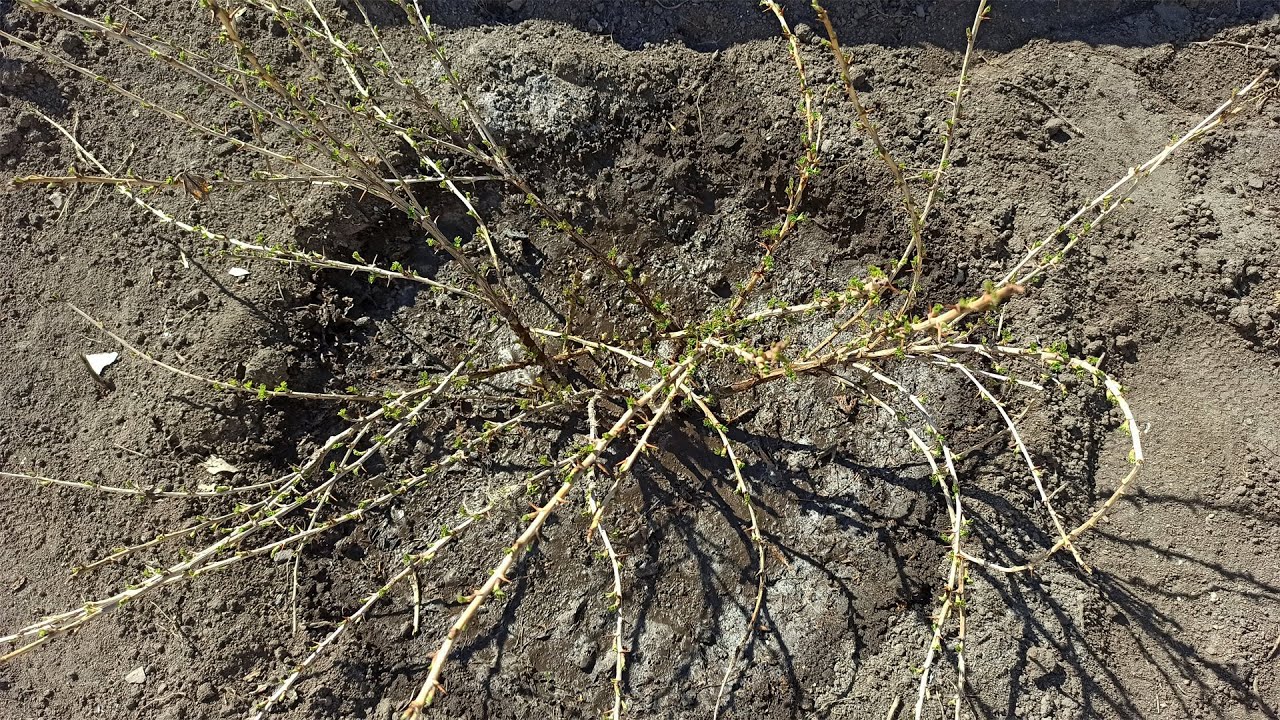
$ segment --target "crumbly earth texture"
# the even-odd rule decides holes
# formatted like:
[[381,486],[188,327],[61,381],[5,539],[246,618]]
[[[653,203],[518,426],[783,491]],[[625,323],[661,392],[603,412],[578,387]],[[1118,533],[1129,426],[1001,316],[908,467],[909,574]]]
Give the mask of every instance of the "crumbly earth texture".
[[[1053,275],[1004,307],[1000,322],[1017,344],[1064,342],[1074,354],[1099,356],[1130,391],[1149,461],[1138,483],[1080,546],[1091,573],[1062,553],[1033,573],[1008,577],[971,568],[963,718],[1278,718],[1280,703],[1280,271],[1280,103],[1272,98],[1173,160]],[[76,356],[120,349],[69,309],[70,301],[161,360],[200,374],[317,391],[411,387],[423,371],[439,376],[472,351],[510,361],[512,342],[485,311],[411,286],[234,257],[156,220],[111,191],[11,185],[13,177],[88,169],[41,113],[64,125],[108,166],[163,176],[186,170],[247,175],[254,158],[176,125],[11,45],[0,57],[0,470],[134,487],[197,487],[210,455],[232,462],[242,483],[277,477],[343,426],[336,403],[250,399],[216,391],[125,355],[103,373],[114,389],[99,388]],[[802,132],[794,70],[776,21],[748,0],[585,2],[475,0],[429,8],[478,109],[537,189],[691,317],[724,301],[757,262],[762,231],[779,219]],[[1009,267],[1029,243],[1206,114],[1271,61],[1280,42],[1280,7],[1265,2],[1003,1],[981,32],[955,158],[928,235],[927,300],[951,303]],[[946,510],[893,419],[819,380],[769,385],[727,402],[767,539],[766,606],[721,710],[721,717],[866,719],[909,715],[947,565]],[[0,667],[0,718],[242,718],[307,651],[483,490],[583,441],[589,429],[578,415],[547,420],[417,494],[303,546],[172,586]],[[624,572],[625,717],[707,717],[746,627],[755,587],[753,550],[723,461],[697,413],[682,409],[652,438],[655,447],[618,491],[610,517]],[[456,718],[597,717],[612,704],[611,575],[576,506],[558,516],[462,638],[431,716]],[[150,564],[172,563],[164,545],[135,561],[68,578],[68,569],[188,523],[210,500],[127,498],[0,477],[0,634],[115,591]],[[280,718],[389,720],[413,696],[450,621],[518,532],[531,499],[514,499],[419,574],[420,600],[400,586],[274,708]],[[802,208],[809,218],[779,251],[766,293],[791,303],[896,259],[907,237],[896,193],[845,103],[808,3],[787,3],[826,118],[821,167]],[[911,174],[933,164],[973,9],[967,1],[852,0],[829,5],[883,136]],[[429,275],[461,277],[404,222],[371,199],[323,188],[291,191],[288,215],[266,189],[218,191],[203,203],[169,195],[174,215],[240,237],[264,236],[340,256],[400,260]],[[933,398],[955,433],[980,546],[994,558],[1029,554],[1055,540],[1021,463],[996,417],[960,376],[903,366],[900,380]],[[1125,446],[1112,408],[1068,375],[1065,389],[1011,399],[1065,519],[1080,522],[1123,475]],[[528,311],[536,325],[564,324],[551,309],[579,285],[606,284],[596,267],[537,221],[519,197],[493,184],[476,192],[500,250],[548,302]],[[108,68],[131,88],[216,123],[227,104],[148,59],[0,1],[0,28],[78,61]],[[208,45],[214,26],[194,2],[77,0],[86,16],[110,14],[194,48]],[[455,425],[502,418],[502,404],[479,393],[468,413],[430,416],[398,445],[389,472],[438,454],[437,437]],[[388,4],[371,3],[392,54],[427,78],[431,63]],[[575,322],[599,332],[631,311],[604,292]],[[940,661],[926,716],[949,715],[954,653]],[[447,210],[441,227],[469,233],[466,214]]]

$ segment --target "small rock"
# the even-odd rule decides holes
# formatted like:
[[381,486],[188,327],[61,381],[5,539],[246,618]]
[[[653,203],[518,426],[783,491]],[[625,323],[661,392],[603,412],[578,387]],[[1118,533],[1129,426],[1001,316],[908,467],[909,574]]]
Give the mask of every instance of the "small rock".
[[657,562],[646,560],[635,568],[634,573],[636,578],[643,579],[655,576],[661,571],[661,565]]
[[184,309],[193,309],[202,306],[208,302],[208,296],[201,290],[195,290],[184,297],[179,306]]
[[1210,247],[1196,248],[1195,255],[1196,261],[1199,265],[1207,270],[1217,270],[1221,268],[1226,261],[1226,257],[1222,251],[1216,248]]
[[1261,178],[1256,177],[1248,179],[1248,183],[1249,187],[1254,190],[1262,190],[1265,186],[1265,182]]
[[163,709],[155,716],[156,720],[187,720],[189,716],[186,710],[180,706],[172,704]]
[[48,197],[51,204],[55,209],[60,210],[62,209],[65,203],[65,196],[59,191],[53,191]]
[[31,111],[24,111],[18,115],[16,122],[17,127],[24,130],[36,128],[40,125],[41,121],[40,117]]
[[141,666],[131,671],[125,676],[124,681],[129,684],[139,685],[146,682],[146,673],[144,667]]
[[596,34],[600,34],[604,32],[604,27],[599,21],[594,18],[588,19],[587,27],[588,31]]
[[26,64],[16,59],[0,59],[0,90],[11,91],[22,89],[31,79]]
[[244,365],[244,376],[246,380],[250,380],[257,384],[266,385],[272,389],[287,377],[289,361],[288,354],[277,348],[263,348],[254,354]]
[[697,641],[704,645],[713,645],[716,640],[716,630],[713,623],[705,619],[699,625],[696,634]]
[[19,149],[21,142],[21,138],[19,134],[16,130],[11,130],[0,132],[0,158],[6,157],[14,153]]
[[596,654],[598,649],[596,643],[589,636],[581,636],[578,640],[574,652],[575,663],[581,670],[586,671],[594,666]]
[[869,81],[871,73],[865,67],[849,67],[849,73],[850,81],[856,90],[865,92],[870,90],[871,86]]
[[82,38],[78,34],[65,30],[57,32],[54,43],[58,47],[65,53],[72,56],[78,56],[84,53],[86,47]]
[[1239,330],[1245,333],[1252,333],[1256,329],[1255,322],[1252,311],[1248,305],[1242,303],[1231,310],[1228,317],[1228,322]]
[[218,693],[212,682],[204,682],[197,687],[196,694],[196,699],[202,703],[210,703],[217,699]]
[[1043,126],[1044,134],[1047,139],[1057,142],[1065,142],[1071,138],[1068,125],[1062,118],[1054,117],[1046,121]]
[[915,13],[918,17],[922,18],[926,17],[926,10],[923,4],[917,4],[915,7]]
[[1032,681],[1038,680],[1057,671],[1060,665],[1060,659],[1056,651],[1050,647],[1034,646],[1027,650],[1026,657],[1028,661],[1027,670]]
[[724,152],[732,152],[738,149],[741,145],[743,141],[742,136],[734,133],[724,132],[717,136],[713,142],[713,146],[718,150]]
[[793,27],[793,32],[798,41],[805,44],[809,44],[813,40],[814,34],[814,29],[809,25],[805,23],[799,23]]
[[522,9],[525,5],[525,0],[511,0],[507,3],[507,7],[512,11],[518,11]]
[[1138,347],[1138,343],[1133,337],[1126,335],[1119,335],[1115,337],[1115,346],[1118,351],[1125,354],[1130,354],[1136,351]]

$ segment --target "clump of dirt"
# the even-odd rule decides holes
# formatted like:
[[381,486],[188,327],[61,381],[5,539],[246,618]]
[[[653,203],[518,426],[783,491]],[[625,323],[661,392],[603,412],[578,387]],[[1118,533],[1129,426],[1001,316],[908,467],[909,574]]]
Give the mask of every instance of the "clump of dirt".
[[[1275,718],[1280,687],[1280,568],[1268,554],[1280,520],[1280,175],[1280,105],[1271,100],[1174,161],[1060,271],[998,316],[1013,338],[1097,357],[1129,387],[1151,463],[1145,476],[1081,547],[1092,573],[1061,557],[1028,576],[974,569],[969,584],[966,716],[1072,719],[1154,717]],[[334,408],[288,398],[263,402],[215,391],[129,357],[105,371],[114,391],[95,385],[75,356],[116,347],[67,308],[72,301],[157,357],[214,378],[319,391],[406,386],[446,371],[482,336],[498,362],[519,352],[486,313],[414,287],[227,257],[107,192],[9,185],[13,177],[58,172],[81,161],[40,112],[69,128],[108,165],[164,177],[185,170],[246,175],[253,159],[223,143],[209,143],[10,45],[0,60],[0,255],[0,338],[7,381],[0,385],[0,469],[114,485],[179,488],[209,481],[200,464],[213,454],[233,462],[245,480],[277,477],[346,425]],[[590,4],[513,1],[445,4],[436,15],[446,47],[512,162],[596,244],[642,272],[686,321],[732,296],[758,259],[762,232],[784,211],[802,129],[793,70],[775,21],[748,2]],[[908,713],[947,564],[946,511],[897,423],[831,379],[758,388],[729,404],[768,546],[767,600],[725,708],[726,716],[883,718],[899,698]],[[983,31],[945,199],[931,224],[926,303],[948,302],[1005,271],[1029,243],[1211,110],[1271,58],[1280,38],[1278,8],[1253,2],[1113,3],[1001,3]],[[427,490],[309,544],[174,587],[0,667],[0,716],[241,717],[393,571],[500,475],[581,443],[591,430],[581,418],[546,421],[492,448],[487,465],[450,470]],[[629,717],[708,716],[749,621],[756,579],[742,508],[698,413],[682,410],[615,500],[614,537],[628,577],[625,698]],[[450,717],[594,716],[613,701],[609,566],[583,538],[585,524],[569,512],[549,524],[507,589],[508,598],[483,612],[452,659],[438,713]],[[112,566],[65,581],[65,570],[186,524],[209,510],[199,499],[132,499],[2,479],[0,628],[10,629],[112,592],[142,567]],[[367,618],[276,708],[280,717],[391,719],[418,688],[443,631],[522,525],[523,499],[422,574],[417,606],[405,591]],[[897,260],[906,230],[889,177],[839,96],[811,10],[789,9],[826,120],[822,170],[804,202],[808,219],[779,254],[767,293],[787,303]],[[855,77],[894,153],[916,174],[934,161],[972,7],[926,0],[833,5]],[[216,194],[206,204],[182,199],[170,211],[230,234],[397,261],[444,281],[462,278],[403,220],[356,192],[324,189]],[[987,558],[1007,563],[1054,543],[1051,526],[995,415],[962,376],[902,366],[899,382],[939,399]],[[1109,493],[1124,464],[1119,412],[1067,372],[1027,418],[1025,432],[1063,516],[1078,523]],[[537,325],[565,325],[557,299],[595,288],[576,322],[601,336],[642,319],[559,234],[540,225],[518,195],[480,185],[475,200],[517,278],[549,299],[527,310]],[[0,7],[0,27],[81,61],[109,62],[119,76],[202,117],[224,117],[223,101],[169,80],[157,64],[18,9]],[[464,415],[425,419],[387,469],[413,469],[449,452],[436,441],[453,427],[505,418],[502,402],[478,393]],[[211,27],[159,1],[128,5],[148,31],[203,48]],[[392,6],[370,5],[393,56],[422,58],[416,72],[437,75]],[[438,218],[448,235],[471,236],[474,221],[459,211]],[[80,11],[101,15],[110,3],[82,1]]]

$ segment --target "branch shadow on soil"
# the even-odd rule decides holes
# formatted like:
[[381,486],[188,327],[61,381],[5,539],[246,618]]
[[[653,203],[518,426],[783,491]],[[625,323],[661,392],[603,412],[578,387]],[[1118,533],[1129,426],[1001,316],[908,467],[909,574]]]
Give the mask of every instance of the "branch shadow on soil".
[[[840,640],[850,643],[855,657],[878,645],[890,622],[887,596],[902,598],[902,611],[912,611],[911,605],[929,602],[928,582],[921,574],[930,563],[914,562],[903,554],[916,543],[904,543],[891,533],[896,526],[924,539],[930,535],[931,520],[882,513],[855,498],[817,493],[807,471],[783,471],[764,461],[750,463],[743,469],[755,490],[753,504],[765,519],[761,528],[769,554],[764,604],[751,642],[746,647],[726,689],[723,711],[750,712],[735,705],[735,690],[762,682],[758,670],[763,652],[782,677],[774,678],[787,696],[779,703],[795,717],[803,716],[806,703],[805,680],[797,668],[798,655],[783,635],[788,620],[776,623],[767,598],[788,567],[800,563],[815,571],[849,606],[847,632]],[[746,621],[751,615],[755,586],[755,549],[739,498],[733,493],[725,459],[712,455],[707,448],[716,442],[688,426],[665,447],[676,467],[660,467],[657,481],[642,484],[649,503],[656,507],[671,507],[675,501],[711,508],[732,534],[732,548],[706,536],[706,521],[675,520],[661,526],[678,534],[686,552],[696,561],[709,629],[704,628],[730,656],[718,666],[709,658],[704,672],[717,680],[736,650],[742,633],[737,624],[726,623],[727,613],[736,612]],[[777,529],[776,524],[803,512],[834,520],[837,533],[875,536],[899,587],[855,587],[826,560],[805,548],[802,540]],[[868,478],[915,492],[928,483],[912,476],[915,466],[875,467],[840,461]],[[736,429],[730,432],[733,440],[768,457],[783,449],[813,451],[811,447]],[[636,642],[644,633],[644,618],[658,598],[652,583],[639,599],[641,620],[634,629]],[[831,678],[823,693],[841,695],[853,688],[854,676]],[[733,581],[714,582],[726,565],[736,568]],[[691,666],[685,666],[680,676],[686,683],[692,681]],[[708,702],[714,701],[715,685],[703,688]],[[932,512],[925,504],[912,508],[911,513]],[[656,554],[656,532],[649,551]]]
[[[659,588],[663,573],[662,540],[673,535],[679,540],[680,546],[695,563],[702,617],[689,623],[701,645],[703,640],[730,637],[722,625],[727,602],[733,602],[744,616],[751,612],[740,600],[741,594],[717,586],[717,563],[724,560],[715,556],[717,543],[702,532],[696,509],[709,504],[735,532],[740,547],[750,548],[750,542],[741,530],[739,521],[717,491],[712,473],[707,471],[705,461],[706,447],[694,442],[683,432],[671,432],[664,447],[676,467],[660,462],[647,462],[649,472],[637,474],[637,485],[644,507],[667,509],[666,519],[652,525],[644,547],[646,559],[636,572],[637,577],[644,576],[643,588],[637,588],[635,600],[636,612],[629,643],[632,648],[639,648],[638,661],[643,662],[646,653],[643,648],[648,623],[656,621],[660,598]],[[672,699],[667,697],[681,686],[694,684],[695,664],[704,659],[710,671],[711,662],[703,649],[681,659],[672,678],[678,681],[671,683],[655,697],[657,707],[670,706]],[[674,565],[673,558],[666,558],[667,564]]]
[[[1204,700],[1229,694],[1235,702],[1244,702],[1267,718],[1280,718],[1275,705],[1251,691],[1249,673],[1236,664],[1212,659],[1189,638],[1190,630],[1162,612],[1149,596],[1196,600],[1195,593],[1173,592],[1139,577],[1122,578],[1107,571],[1105,564],[1086,575],[1068,559],[1056,559],[1056,569],[1070,573],[1094,593],[1099,605],[1077,616],[1050,592],[1036,592],[1036,584],[974,568],[987,579],[1004,605],[1012,610],[1021,623],[1019,662],[1010,670],[1008,693],[1002,707],[989,705],[974,695],[967,699],[980,716],[1013,717],[1025,680],[1041,691],[1056,690],[1066,696],[1064,685],[1068,672],[1081,683],[1081,695],[1073,699],[1087,716],[1141,717],[1162,711],[1160,702],[1170,698],[1183,718],[1212,707],[1215,718],[1227,718],[1231,705]],[[1151,553],[1164,562],[1177,561],[1190,564],[1226,581],[1241,583],[1252,589],[1236,592],[1255,601],[1280,602],[1280,588],[1256,579],[1252,573],[1238,571],[1182,553],[1161,549],[1148,541],[1136,541],[1097,529],[1092,535],[1132,552]],[[1157,708],[1145,707],[1127,685],[1132,684],[1113,670],[1113,640],[1119,635],[1158,677],[1150,678]],[[1067,667],[1034,667],[1027,649],[1047,646],[1055,660]],[[1165,498],[1170,502],[1207,508],[1219,507],[1213,503],[1194,503],[1182,498]]]
[[[1156,673],[1158,702],[1170,702],[1186,717],[1207,706],[1218,708],[1213,717],[1227,718],[1227,706],[1199,700],[1227,694],[1255,708],[1263,717],[1278,718],[1276,707],[1249,689],[1250,674],[1237,665],[1207,657],[1177,621],[1162,615],[1149,593],[1172,597],[1174,593],[1139,578],[1124,579],[1106,571],[1105,565],[1086,575],[1066,557],[1054,559],[1055,569],[1073,576],[1096,594],[1100,605],[1080,616],[1030,576],[988,577],[1002,605],[1012,611],[1021,624],[1018,659],[1011,672],[1003,708],[974,695],[967,699],[980,717],[1011,717],[1025,699],[1024,682],[1043,693],[1055,691],[1069,698],[1068,674],[1079,681],[1079,696],[1071,698],[1086,716],[1140,717],[1151,710],[1132,688],[1132,679],[1123,678],[1113,668],[1110,638],[1119,632]],[[901,522],[918,521],[917,534],[925,541],[932,537],[933,516],[888,517],[855,498],[816,492],[807,472],[768,472],[764,463],[751,464],[758,505],[774,522],[803,510],[834,517],[842,532],[875,533],[889,550],[904,597],[913,597],[913,584],[929,580],[912,571],[901,540],[887,535],[887,528]],[[1104,531],[1095,531],[1096,541],[1111,541],[1133,552],[1153,553],[1163,560],[1191,563],[1214,576],[1246,587],[1234,591],[1253,601],[1280,602],[1280,589],[1245,573],[1177,551],[1161,550],[1150,542],[1125,540]],[[999,494],[975,491],[969,501],[996,513],[1019,527],[1029,529],[1032,542],[1048,547],[1054,539],[1040,522]],[[918,480],[920,466],[868,467],[836,455],[832,463],[927,497],[929,482]],[[791,558],[820,569],[838,590],[852,602],[863,588],[853,589],[823,563],[777,533],[766,529],[766,541]],[[716,492],[710,473],[702,472],[703,501],[710,501],[737,532],[737,541],[748,556],[751,546],[735,507]],[[770,437],[752,436],[736,429],[734,440],[749,445],[765,443],[768,455],[786,444],[793,450],[807,447]],[[1144,496],[1141,500],[1185,504],[1206,511],[1241,511],[1227,504],[1190,502],[1183,498]],[[1034,645],[1047,646],[1059,666],[1032,668],[1026,650]],[[783,647],[783,671],[793,692],[793,708],[800,707],[799,679],[792,663],[794,659]],[[856,619],[856,655],[865,652],[875,618]],[[916,611],[927,618],[932,593],[916,594]],[[797,502],[799,507],[781,511],[777,502]],[[692,553],[700,546],[692,536],[685,539]],[[853,688],[853,677],[844,679],[844,691]],[[991,557],[1003,552],[1001,548],[987,547]],[[1098,624],[1110,623],[1113,631],[1099,630]],[[1194,594],[1180,593],[1184,599],[1195,600]],[[687,459],[687,450],[676,454]],[[704,571],[713,564],[702,562]]]

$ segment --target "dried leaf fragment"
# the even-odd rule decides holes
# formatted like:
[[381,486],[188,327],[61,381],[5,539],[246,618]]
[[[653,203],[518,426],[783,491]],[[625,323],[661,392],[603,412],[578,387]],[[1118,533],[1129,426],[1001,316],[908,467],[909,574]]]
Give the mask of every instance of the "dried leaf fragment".
[[239,472],[238,467],[215,455],[212,455],[200,465],[211,475],[228,474],[233,474]]

